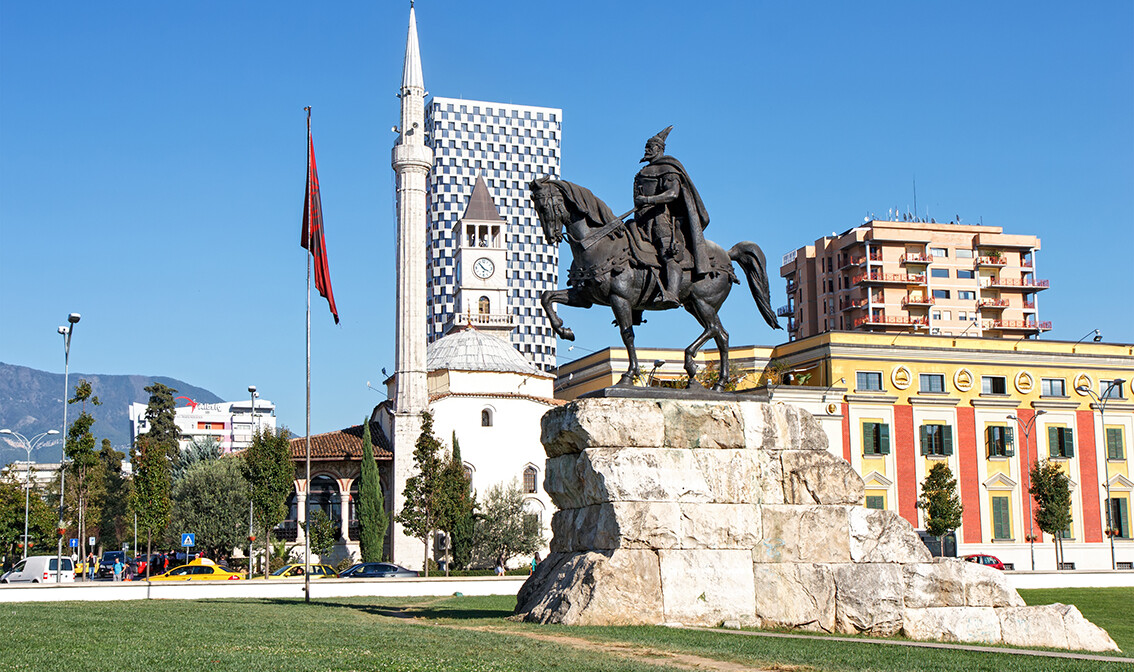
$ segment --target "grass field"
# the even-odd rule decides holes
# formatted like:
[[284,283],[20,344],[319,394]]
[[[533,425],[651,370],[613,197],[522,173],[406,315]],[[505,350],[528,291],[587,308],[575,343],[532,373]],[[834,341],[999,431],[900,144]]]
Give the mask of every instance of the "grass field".
[[[655,627],[579,628],[531,625],[506,621],[515,600],[509,596],[405,599],[358,598],[308,603],[292,600],[169,601],[0,605],[0,670],[67,671],[99,670],[219,672],[365,670],[445,671],[612,670],[781,670],[1010,671],[1122,669],[1122,664],[842,642],[826,639],[784,639]],[[1021,591],[1029,603],[1067,602],[1076,604],[1086,616],[1107,629],[1125,651],[1134,651],[1134,589]]]

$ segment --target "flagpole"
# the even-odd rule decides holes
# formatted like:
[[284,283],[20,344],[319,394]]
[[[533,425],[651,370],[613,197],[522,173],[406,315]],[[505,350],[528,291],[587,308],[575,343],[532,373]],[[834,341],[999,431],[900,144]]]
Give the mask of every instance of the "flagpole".
[[[311,329],[310,324],[312,251],[308,250],[306,255],[307,275],[306,310],[306,423],[304,520],[305,525],[304,536],[304,584],[305,602],[310,602],[310,511],[310,488],[311,448],[310,444],[311,426]],[[311,145],[311,106],[305,108],[307,115],[307,127],[309,139],[308,148],[308,178],[310,181],[311,161],[310,151]],[[311,199],[309,190],[307,198]]]

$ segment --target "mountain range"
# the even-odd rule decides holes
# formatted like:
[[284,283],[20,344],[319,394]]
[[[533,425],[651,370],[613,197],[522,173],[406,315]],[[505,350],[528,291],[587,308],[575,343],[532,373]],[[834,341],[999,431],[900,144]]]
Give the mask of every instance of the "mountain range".
[[[100,398],[102,406],[87,406],[96,421],[91,429],[100,445],[103,438],[109,439],[117,450],[127,451],[131,441],[128,408],[133,402],[147,403],[150,396],[143,389],[157,381],[176,390],[178,396],[186,396],[202,403],[219,403],[224,401],[212,392],[169,377],[157,376],[72,373],[69,377],[68,397],[74,394],[74,386],[83,378],[91,383],[94,395]],[[0,362],[0,428],[6,428],[30,438],[52,429],[61,430],[64,375]],[[59,462],[62,451],[61,436],[51,436],[42,441],[32,453],[32,460],[38,462]],[[22,443],[5,435],[0,435],[0,465],[28,459]],[[82,412],[74,404],[68,408],[68,425]]]

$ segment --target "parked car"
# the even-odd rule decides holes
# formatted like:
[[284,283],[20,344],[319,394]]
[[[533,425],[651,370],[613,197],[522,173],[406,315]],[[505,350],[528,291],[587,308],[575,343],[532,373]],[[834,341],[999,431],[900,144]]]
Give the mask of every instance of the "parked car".
[[152,576],[150,580],[155,581],[192,581],[215,580],[239,580],[243,578],[243,574],[229,571],[207,560],[199,559],[192,561],[188,564],[177,567],[157,576]]
[[[0,583],[53,583],[57,581],[57,574],[59,582],[75,582],[74,565],[72,559],[68,557],[58,559],[54,556],[32,556],[20,561],[9,571],[0,576]],[[62,572],[58,572],[59,562],[61,562]]]
[[128,559],[124,551],[105,551],[99,561],[96,578],[113,578],[113,567],[117,559],[121,561],[124,569]]
[[985,554],[971,554],[963,557],[963,560],[995,568],[995,569],[1004,570],[1005,568],[1004,564],[997,557]]
[[[283,566],[269,575],[268,579],[291,578],[302,578],[304,574],[304,565],[301,563],[294,563]],[[310,568],[310,579],[329,578],[338,578],[339,575],[332,566],[322,564],[313,564],[309,566]]]
[[418,572],[407,569],[391,563],[360,563],[352,566],[340,574],[340,578],[407,578],[419,576]]

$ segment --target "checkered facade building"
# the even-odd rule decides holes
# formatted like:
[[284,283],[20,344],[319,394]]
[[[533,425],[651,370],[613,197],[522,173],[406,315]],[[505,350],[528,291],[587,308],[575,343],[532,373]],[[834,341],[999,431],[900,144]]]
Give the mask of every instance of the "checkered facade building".
[[526,185],[538,176],[560,177],[561,109],[436,97],[426,103],[426,143],[434,150],[434,165],[427,179],[428,221],[427,270],[428,342],[440,339],[456,308],[455,297],[459,281],[455,254],[460,242],[459,224],[478,176],[483,177],[506,228],[504,235],[507,257],[508,308],[518,325],[509,336],[511,343],[541,369],[549,371],[556,366],[556,339],[539,302],[540,293],[558,287],[558,248],[546,243]]

